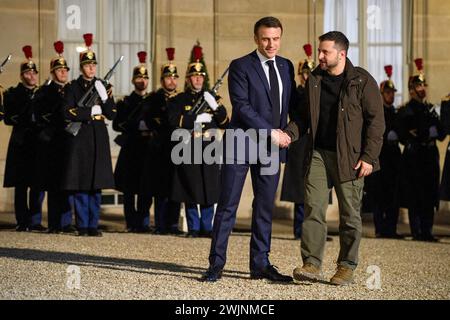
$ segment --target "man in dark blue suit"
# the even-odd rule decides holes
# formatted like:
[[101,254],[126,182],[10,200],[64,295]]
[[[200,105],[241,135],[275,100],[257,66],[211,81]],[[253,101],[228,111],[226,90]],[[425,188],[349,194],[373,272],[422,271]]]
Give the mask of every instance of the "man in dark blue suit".
[[[281,130],[287,126],[287,117],[289,106],[294,103],[295,88],[294,69],[290,61],[278,56],[283,28],[279,20],[273,17],[266,17],[259,20],[254,26],[254,38],[257,45],[257,50],[232,62],[230,66],[228,82],[230,96],[233,108],[230,130],[242,130],[246,132],[254,130],[260,138],[258,142],[258,149],[265,149],[264,145],[267,140],[272,141],[271,149],[266,154],[271,154],[271,161],[275,163],[277,169],[267,175],[267,164],[260,158],[254,162],[249,159],[249,144],[239,144],[240,152],[244,147],[245,157],[241,157],[235,151],[233,155],[226,154],[226,163],[222,169],[221,193],[214,222],[211,249],[209,258],[210,266],[203,279],[210,282],[220,280],[226,260],[226,254],[229,236],[233,228],[242,191],[247,174],[250,169],[254,194],[252,218],[252,231],[250,251],[250,270],[252,279],[268,279],[274,281],[290,282],[293,278],[280,274],[269,261],[272,223],[275,195],[278,184],[280,163],[286,160],[286,148],[291,142],[289,135]],[[261,133],[267,133],[268,139],[261,138]],[[225,140],[226,146],[229,142],[227,132]],[[245,161],[235,161],[243,158]]]

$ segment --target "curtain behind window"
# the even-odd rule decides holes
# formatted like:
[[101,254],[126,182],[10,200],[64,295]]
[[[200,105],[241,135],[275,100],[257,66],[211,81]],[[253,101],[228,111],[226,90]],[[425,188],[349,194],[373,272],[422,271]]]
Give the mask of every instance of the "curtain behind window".
[[[146,42],[147,36],[146,32],[147,26],[147,0],[134,0],[130,1],[116,0],[109,0],[108,3],[108,44],[107,48],[110,53],[108,56],[108,61],[111,66],[122,54],[125,57],[114,77],[115,91],[115,95],[128,95],[133,89],[131,82],[133,68],[139,64],[137,56],[137,52],[146,50]],[[149,62],[150,55],[148,55],[147,62]]]
[[[396,104],[401,103],[403,80],[402,74],[403,62],[402,27],[403,7],[402,0],[366,0],[367,6],[365,9],[367,22],[364,25],[364,30],[359,30],[359,11],[358,7],[363,2],[356,0],[325,0],[324,21],[324,31],[338,30],[346,34],[350,42],[349,58],[354,65],[360,65],[366,68],[374,77],[378,83],[388,78],[384,71],[384,65],[393,65],[394,71],[393,76],[393,80],[398,90],[396,98]],[[366,53],[367,61],[367,66],[360,59],[361,49]],[[361,32],[365,33],[367,39],[367,43],[361,43],[360,38]]]

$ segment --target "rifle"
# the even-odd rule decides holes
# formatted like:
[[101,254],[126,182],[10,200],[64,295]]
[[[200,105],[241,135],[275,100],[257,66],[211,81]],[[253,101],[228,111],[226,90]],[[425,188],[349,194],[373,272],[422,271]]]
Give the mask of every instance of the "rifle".
[[[95,87],[95,80],[93,82],[87,91],[78,102],[77,106],[81,108],[92,108],[96,103],[99,98],[99,95]],[[115,72],[115,70],[118,66],[121,61],[125,58],[122,55],[115,63],[111,69],[107,73],[103,80],[100,79],[105,87],[109,86],[109,81]],[[71,122],[66,126],[65,131],[74,136],[76,136],[81,128],[81,122]]]
[[12,55],[10,54],[9,54],[0,66],[0,74],[3,73],[4,67],[11,59]]
[[[197,115],[204,112],[204,111],[208,105],[206,101],[204,100],[203,96],[200,96],[196,102],[194,106],[189,112],[189,114],[193,115],[193,114]],[[212,89],[212,91],[216,96],[217,94],[219,89],[223,83],[223,81],[225,77],[229,70],[229,66],[227,68],[222,75],[216,82]]]
[[[92,108],[95,104],[97,100],[99,97],[97,90],[95,88],[95,83],[94,81],[87,91],[79,101],[78,100],[77,106],[81,108]],[[124,59],[124,56],[121,56],[115,63],[111,69],[108,72],[102,81],[104,86],[106,87],[109,85],[109,81],[115,72],[115,70],[118,66],[120,62]]]

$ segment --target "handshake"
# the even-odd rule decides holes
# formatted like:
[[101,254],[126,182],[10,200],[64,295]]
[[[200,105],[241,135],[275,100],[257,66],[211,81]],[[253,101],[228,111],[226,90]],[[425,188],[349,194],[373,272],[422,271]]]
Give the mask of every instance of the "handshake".
[[290,136],[285,132],[280,129],[273,129],[271,132],[271,137],[272,143],[280,147],[281,148],[287,148],[291,143],[292,142]]

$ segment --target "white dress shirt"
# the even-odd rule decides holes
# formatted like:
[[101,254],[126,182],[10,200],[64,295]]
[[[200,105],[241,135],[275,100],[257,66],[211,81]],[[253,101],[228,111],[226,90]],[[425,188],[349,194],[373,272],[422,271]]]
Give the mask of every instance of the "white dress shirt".
[[261,54],[258,49],[256,50],[258,57],[260,61],[268,82],[269,83],[269,87],[270,89],[270,84],[269,67],[267,63],[266,62],[270,60],[274,60],[274,66],[277,76],[279,85],[280,105],[280,113],[281,115],[282,107],[282,106],[283,85],[279,71],[277,65],[275,58],[276,57],[269,59]]

